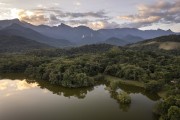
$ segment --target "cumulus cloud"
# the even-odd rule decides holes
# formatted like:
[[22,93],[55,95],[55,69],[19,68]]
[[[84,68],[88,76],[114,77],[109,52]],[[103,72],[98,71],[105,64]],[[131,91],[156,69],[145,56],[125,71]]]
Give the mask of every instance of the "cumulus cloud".
[[27,10],[22,10],[18,13],[18,17],[21,21],[25,21],[36,25],[43,24],[49,25],[54,26],[52,25],[57,25],[63,22],[64,23],[66,23],[70,25],[86,25],[93,20],[100,19],[109,19],[106,15],[106,14],[103,10],[95,12],[86,12],[82,13],[78,12],[65,12],[59,9],[53,8],[37,8],[39,9]]
[[100,20],[102,21],[98,21],[88,22],[88,26],[93,29],[97,30],[100,29],[109,29],[121,27],[120,26],[118,23],[114,22],[109,22],[106,20]]
[[138,8],[138,13],[134,15],[120,16],[117,18],[121,19],[126,20],[129,22],[123,25],[125,25],[129,27],[134,27],[138,28],[152,25],[154,23],[163,23],[167,24],[174,23],[180,23],[180,1],[178,0],[177,0],[173,2],[169,2],[162,0],[158,0],[155,4],[151,5],[139,5]]
[[27,11],[25,10],[20,10],[18,14],[18,18],[23,21],[24,21],[35,24],[35,25],[44,24],[48,23],[49,19],[50,18],[46,17],[47,16],[42,13],[38,12]]

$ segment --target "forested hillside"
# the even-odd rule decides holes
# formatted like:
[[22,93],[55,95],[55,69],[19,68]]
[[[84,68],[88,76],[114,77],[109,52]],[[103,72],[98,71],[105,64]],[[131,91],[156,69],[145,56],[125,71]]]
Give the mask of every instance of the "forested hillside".
[[39,50],[29,51],[23,54],[9,54],[1,53],[0,62],[0,73],[21,73],[25,74],[30,78],[38,80],[43,80],[49,82],[50,84],[54,84],[65,87],[74,88],[93,86],[97,84],[100,81],[105,80],[107,84],[111,84],[109,90],[111,91],[115,89],[120,81],[110,82],[112,81],[106,81],[107,76],[112,76],[120,79],[125,82],[132,81],[136,81],[143,88],[150,93],[155,93],[164,94],[161,96],[165,99],[157,104],[154,112],[159,115],[164,119],[168,118],[167,114],[172,114],[169,112],[175,110],[175,113],[178,114],[179,106],[180,84],[180,49],[172,49],[167,50],[165,49],[161,49],[155,45],[151,45],[151,47],[144,47],[144,44],[151,42],[160,42],[161,44],[164,42],[174,42],[179,43],[179,36],[167,36],[147,41],[125,47],[119,47],[106,44],[92,45],[88,45],[80,47],[64,49],[53,49]]
[[163,36],[156,38],[147,40],[137,43],[127,46],[134,49],[149,50],[155,50],[159,49],[164,50],[176,50],[178,49],[179,51],[180,47],[180,35],[171,35],[167,36]]
[[36,41],[21,37],[17,36],[8,36],[0,35],[0,53],[24,53],[30,50],[41,49],[49,49],[54,47],[41,43],[37,42]]

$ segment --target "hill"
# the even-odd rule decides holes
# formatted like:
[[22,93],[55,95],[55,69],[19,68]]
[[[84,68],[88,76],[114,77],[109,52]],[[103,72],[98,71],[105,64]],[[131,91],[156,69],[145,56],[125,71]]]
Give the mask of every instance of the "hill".
[[159,49],[164,50],[180,50],[180,35],[168,35],[170,36],[165,36],[159,37],[152,39],[147,40],[133,44],[127,46],[127,47],[135,49],[148,50],[155,50]]
[[103,43],[113,45],[120,46],[124,46],[131,43],[137,43],[135,42],[143,41],[143,38],[136,36],[131,35],[127,35],[127,36],[120,38],[112,37],[100,43]]
[[124,45],[128,44],[128,41],[123,40],[118,38],[113,37],[111,38],[110,38],[103,42],[104,43],[112,45],[120,46],[124,46]]
[[51,49],[39,50],[29,51],[25,54],[29,55],[40,56],[55,57],[59,57],[64,55],[71,56],[85,54],[91,54],[104,53],[110,50],[113,46],[114,45],[104,44],[92,44],[90,45],[86,45],[78,47],[75,47],[63,49]]
[[6,36],[0,35],[0,52],[2,53],[9,52],[13,53],[12,52],[14,53],[19,52],[25,52],[31,50],[39,49],[43,49],[52,48],[51,46],[41,43],[25,38],[18,36]]

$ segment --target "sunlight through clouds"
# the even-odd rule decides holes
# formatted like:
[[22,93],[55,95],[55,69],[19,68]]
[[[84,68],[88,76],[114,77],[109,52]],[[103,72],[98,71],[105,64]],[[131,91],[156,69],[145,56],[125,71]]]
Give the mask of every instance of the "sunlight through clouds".
[[80,6],[81,6],[81,2],[77,1],[73,3],[75,4],[73,5]]
[[93,22],[90,24],[90,28],[91,27],[94,29],[101,29],[105,27],[103,26],[105,26],[103,22],[99,21],[95,22]]
[[11,17],[15,18],[19,18],[19,13],[21,10],[14,8],[10,10],[11,14]]
[[[170,0],[172,1],[164,0],[148,0],[144,1],[144,0],[133,1],[113,0],[109,1],[105,0],[97,0],[99,1],[94,0],[90,1],[84,0],[54,0],[50,1],[46,0],[43,2],[39,0],[35,0],[23,2],[19,2],[14,0],[0,0],[0,20],[17,18],[23,21],[36,25],[40,25],[42,24],[52,26],[56,26],[62,23],[72,26],[84,25],[93,28],[91,29],[108,28],[126,27],[135,28],[155,29],[159,28],[170,29],[178,31],[180,26],[179,27],[180,19],[180,8],[179,10],[180,0]],[[154,24],[159,25],[154,28]],[[171,26],[169,27],[166,26]]]

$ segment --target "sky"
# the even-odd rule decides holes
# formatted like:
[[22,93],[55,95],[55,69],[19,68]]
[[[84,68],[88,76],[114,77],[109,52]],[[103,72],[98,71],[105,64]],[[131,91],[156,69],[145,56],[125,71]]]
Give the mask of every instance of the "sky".
[[180,0],[25,0],[0,0],[0,20],[13,19],[17,18],[22,21],[26,21],[27,22],[35,25],[39,25],[43,24],[51,26],[56,26],[62,23],[72,26],[84,25],[96,30],[97,29],[101,29],[122,28],[126,27],[131,28],[138,28],[143,30],[152,29],[161,29],[168,30],[170,29],[175,32],[180,32]]

